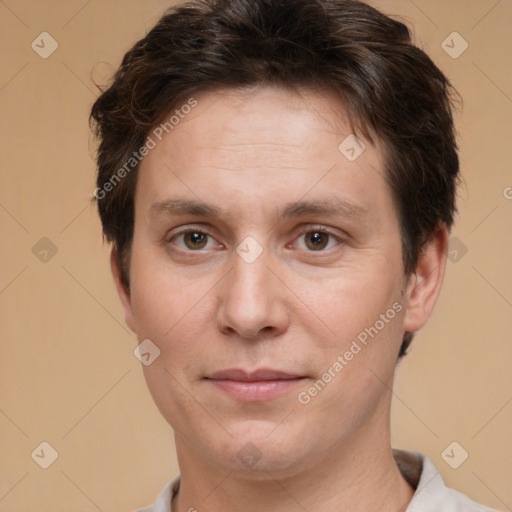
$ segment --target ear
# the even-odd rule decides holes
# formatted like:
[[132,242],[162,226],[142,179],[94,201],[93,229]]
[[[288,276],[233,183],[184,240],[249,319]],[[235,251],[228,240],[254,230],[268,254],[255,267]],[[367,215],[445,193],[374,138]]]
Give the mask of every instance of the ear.
[[132,331],[136,332],[133,311],[131,303],[131,299],[130,292],[124,283],[121,277],[121,272],[117,249],[113,248],[110,256],[111,270],[116,288],[124,311],[125,321]]
[[419,258],[414,274],[410,276],[405,297],[406,311],[404,323],[404,330],[408,332],[414,332],[418,330],[426,323],[432,312],[440,292],[446,265],[448,246],[448,231],[444,223],[442,225],[430,239]]

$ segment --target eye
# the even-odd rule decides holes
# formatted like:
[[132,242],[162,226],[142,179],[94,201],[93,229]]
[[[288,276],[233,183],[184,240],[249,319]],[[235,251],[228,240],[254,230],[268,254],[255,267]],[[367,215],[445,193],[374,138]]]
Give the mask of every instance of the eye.
[[297,242],[298,248],[307,250],[308,251],[314,251],[319,252],[328,250],[340,244],[340,241],[332,234],[322,230],[315,229],[303,232],[299,237]]
[[172,237],[170,241],[179,247],[180,249],[185,250],[196,251],[220,246],[209,234],[198,230],[187,230],[189,231],[184,231]]

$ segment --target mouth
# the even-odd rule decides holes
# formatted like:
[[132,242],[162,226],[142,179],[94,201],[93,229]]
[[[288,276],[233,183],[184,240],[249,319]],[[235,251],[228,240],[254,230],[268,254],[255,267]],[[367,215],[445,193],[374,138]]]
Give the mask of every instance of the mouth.
[[247,371],[240,369],[228,369],[219,371],[212,374],[205,378],[207,382],[211,383],[215,388],[237,400],[251,402],[267,400],[278,396],[284,394],[303,382],[306,377],[277,370],[264,368],[253,371]]

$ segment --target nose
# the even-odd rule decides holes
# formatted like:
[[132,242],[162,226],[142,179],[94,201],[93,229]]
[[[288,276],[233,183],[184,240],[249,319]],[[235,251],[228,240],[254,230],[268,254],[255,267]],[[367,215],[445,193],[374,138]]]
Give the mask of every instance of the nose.
[[264,252],[255,261],[248,263],[237,254],[234,254],[234,266],[223,281],[219,293],[220,304],[218,312],[218,328],[224,335],[237,336],[246,340],[252,340],[276,337],[285,332],[289,326],[289,308],[287,307],[286,288],[280,280],[275,276],[276,271],[269,268],[267,259]]

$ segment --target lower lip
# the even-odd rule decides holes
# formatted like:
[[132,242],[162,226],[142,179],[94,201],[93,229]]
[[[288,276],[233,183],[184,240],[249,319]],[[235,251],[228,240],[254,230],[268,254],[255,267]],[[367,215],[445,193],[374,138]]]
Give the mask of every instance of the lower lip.
[[245,381],[221,380],[209,379],[210,382],[230,396],[241,401],[263,401],[280,395],[292,389],[304,380],[303,378],[296,378],[296,379],[262,381],[255,381],[249,382]]

